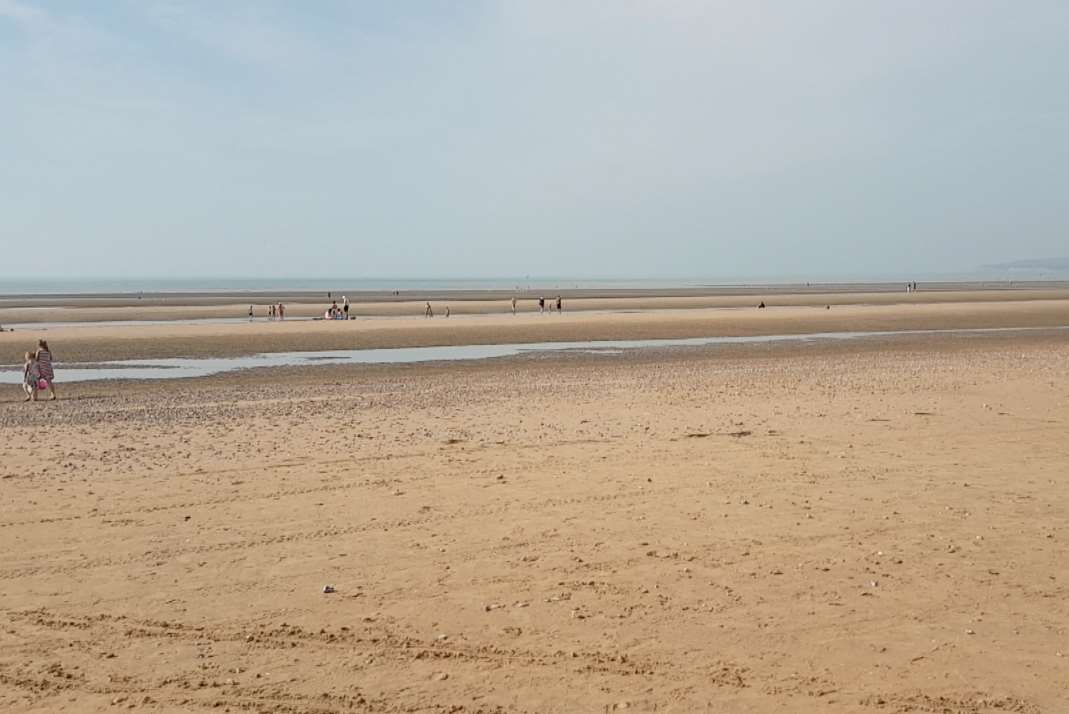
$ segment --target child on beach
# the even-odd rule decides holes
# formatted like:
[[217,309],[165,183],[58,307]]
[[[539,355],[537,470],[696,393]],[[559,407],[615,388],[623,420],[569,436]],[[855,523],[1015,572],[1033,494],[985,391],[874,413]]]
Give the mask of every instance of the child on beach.
[[25,401],[37,401],[38,383],[40,375],[38,362],[32,353],[26,351],[25,355],[23,387],[27,395]]

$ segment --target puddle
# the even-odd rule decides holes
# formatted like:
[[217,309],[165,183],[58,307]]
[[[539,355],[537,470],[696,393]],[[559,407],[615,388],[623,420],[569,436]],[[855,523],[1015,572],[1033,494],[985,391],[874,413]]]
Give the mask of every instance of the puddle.
[[[883,337],[950,334],[963,335],[1038,331],[1066,331],[1069,327],[1039,327],[1035,328],[997,328],[819,333],[730,337],[704,337],[698,338],[473,345],[341,350],[333,351],[267,353],[250,356],[222,358],[177,358],[129,360],[93,363],[56,363],[58,383],[116,379],[145,380],[201,377],[252,368],[318,366],[336,364],[390,364],[493,359],[534,353],[575,352],[618,355],[627,351],[654,348],[694,347],[781,342],[799,342]],[[19,365],[0,366],[0,384],[20,384],[22,376]]]

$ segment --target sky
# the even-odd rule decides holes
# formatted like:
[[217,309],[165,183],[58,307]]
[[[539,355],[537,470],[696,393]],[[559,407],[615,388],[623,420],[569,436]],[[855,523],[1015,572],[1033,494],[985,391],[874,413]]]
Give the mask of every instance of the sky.
[[915,275],[969,270],[983,264],[1069,255],[1069,2],[1059,1],[654,0],[281,2],[133,0],[0,1],[0,277],[208,276],[487,277],[523,275],[638,278]]

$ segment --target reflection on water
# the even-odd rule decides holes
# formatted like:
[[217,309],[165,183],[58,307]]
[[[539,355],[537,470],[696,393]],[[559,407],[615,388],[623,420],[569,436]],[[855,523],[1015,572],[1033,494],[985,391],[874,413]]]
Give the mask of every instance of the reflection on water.
[[[415,347],[304,352],[283,352],[224,358],[179,358],[127,360],[97,363],[57,363],[57,382],[64,383],[113,379],[147,380],[200,377],[251,368],[317,366],[336,364],[388,364],[488,359],[547,352],[581,352],[603,354],[619,354],[628,350],[782,342],[796,342],[918,335],[959,334],[986,334],[1042,330],[1057,331],[1069,329],[1065,327],[1041,328],[993,328],[946,330],[922,330],[875,332],[841,332],[733,337],[711,337],[671,339],[627,340]],[[20,366],[10,365],[0,369],[0,384],[20,384],[22,378]]]

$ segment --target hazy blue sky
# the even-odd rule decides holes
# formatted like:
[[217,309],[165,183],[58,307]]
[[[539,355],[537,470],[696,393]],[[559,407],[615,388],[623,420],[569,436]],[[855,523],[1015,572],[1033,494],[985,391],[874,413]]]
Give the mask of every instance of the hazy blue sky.
[[758,2],[532,0],[528,2],[285,2],[110,0],[0,1],[0,275],[496,276],[501,275],[644,276],[862,275],[962,270],[996,260],[1069,255],[1069,2],[963,0]]

